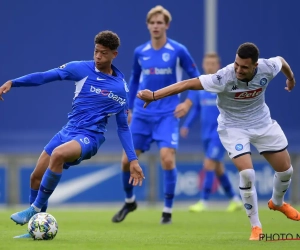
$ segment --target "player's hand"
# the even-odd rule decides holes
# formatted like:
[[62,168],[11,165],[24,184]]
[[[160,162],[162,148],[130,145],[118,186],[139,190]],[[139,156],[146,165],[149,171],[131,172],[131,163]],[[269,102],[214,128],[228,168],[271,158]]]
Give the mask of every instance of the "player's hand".
[[286,82],[287,87],[285,87],[285,90],[289,91],[287,92],[291,92],[291,91],[295,86],[296,82],[294,76],[292,80],[287,79]]
[[12,85],[12,81],[10,80],[9,80],[0,87],[0,100],[3,101],[5,100],[3,98],[2,95],[5,94],[10,90]]
[[132,184],[134,186],[138,186],[136,185],[142,186],[143,179],[145,179],[143,172],[138,162],[138,160],[135,160],[130,162],[130,175],[129,184]]
[[180,118],[186,115],[188,112],[190,108],[190,105],[186,104],[188,103],[182,102],[184,103],[180,103],[179,106],[178,104],[174,112],[175,117]]
[[127,119],[128,124],[130,124],[132,119],[132,112],[129,108],[128,112]]
[[146,108],[153,100],[154,102],[153,95],[153,91],[151,91],[147,89],[143,90],[142,90],[138,92],[137,97],[142,100],[146,102],[144,103],[143,107]]
[[189,129],[187,127],[183,127],[180,129],[180,133],[181,137],[186,138],[189,132]]

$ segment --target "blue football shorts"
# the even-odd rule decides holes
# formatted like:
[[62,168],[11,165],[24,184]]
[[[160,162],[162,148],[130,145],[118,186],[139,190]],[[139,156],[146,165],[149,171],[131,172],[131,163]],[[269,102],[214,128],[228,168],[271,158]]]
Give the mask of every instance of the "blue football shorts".
[[177,149],[178,145],[179,123],[179,119],[172,114],[161,116],[149,116],[142,114],[133,113],[132,120],[130,126],[132,134],[134,146],[136,150],[141,150],[142,152],[149,151],[151,143],[155,141],[160,149],[165,147]]
[[222,144],[219,138],[220,137],[215,137],[211,138],[208,138],[204,140],[203,139],[203,144],[205,155],[205,157],[212,160],[219,161],[219,162],[223,160],[225,152],[225,149]]
[[71,166],[80,164],[81,161],[89,159],[96,154],[98,150],[102,144],[105,140],[103,133],[92,131],[82,129],[78,129],[67,127],[65,127],[57,133],[44,148],[47,154],[51,156],[52,153],[55,148],[63,144],[72,140],[76,141],[80,144],[81,148],[81,154],[80,158],[73,162],[66,162],[64,165],[64,169],[68,169]]

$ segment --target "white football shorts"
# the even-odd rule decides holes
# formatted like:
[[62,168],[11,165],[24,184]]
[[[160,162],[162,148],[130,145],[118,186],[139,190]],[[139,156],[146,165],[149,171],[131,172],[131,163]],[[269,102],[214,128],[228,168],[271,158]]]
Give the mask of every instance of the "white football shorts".
[[272,120],[272,123],[263,128],[253,129],[229,128],[223,129],[218,129],[219,136],[222,143],[224,147],[227,151],[230,158],[236,158],[239,156],[250,153],[251,155],[250,144],[251,144],[257,149],[260,154],[268,152],[279,152],[284,150],[288,147],[288,142],[286,137],[279,124],[274,120]]

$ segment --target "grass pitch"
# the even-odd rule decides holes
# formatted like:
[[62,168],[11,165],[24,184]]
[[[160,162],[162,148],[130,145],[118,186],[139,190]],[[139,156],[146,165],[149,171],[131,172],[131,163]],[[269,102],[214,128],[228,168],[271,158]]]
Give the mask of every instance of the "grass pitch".
[[[300,240],[268,242],[264,241],[249,241],[250,231],[250,224],[245,212],[241,211],[230,213],[214,210],[201,213],[192,213],[182,210],[174,210],[173,215],[173,224],[169,225],[159,225],[161,211],[156,209],[139,209],[129,215],[123,223],[115,224],[111,222],[111,218],[119,207],[116,207],[109,210],[97,210],[93,209],[85,210],[74,209],[66,210],[52,209],[50,208],[48,212],[52,214],[58,221],[59,230],[55,239],[51,241],[35,241],[31,239],[13,239],[13,236],[25,233],[27,226],[17,226],[10,219],[10,215],[19,210],[0,210],[0,249],[15,250],[13,249],[29,250],[36,249],[51,250],[55,249],[62,250],[88,250],[92,249],[123,250],[128,249],[132,250],[165,249],[176,249],[180,250],[197,249],[222,249],[226,250],[243,249],[255,250],[262,249],[299,249],[300,245]],[[260,208],[260,218],[263,225],[263,231],[268,234],[281,233],[285,234],[289,233],[295,236],[300,233],[300,222],[288,220],[284,215],[279,212],[271,211],[265,208]]]

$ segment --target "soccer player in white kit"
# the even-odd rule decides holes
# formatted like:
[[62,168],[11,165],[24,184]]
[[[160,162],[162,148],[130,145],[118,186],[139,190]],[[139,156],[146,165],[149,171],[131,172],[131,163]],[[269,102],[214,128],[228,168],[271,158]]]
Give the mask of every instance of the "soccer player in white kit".
[[[194,78],[177,83],[153,92],[149,90],[143,90],[138,93],[138,97],[145,101],[144,108],[152,102],[168,96],[177,94],[187,90],[204,90],[218,94],[217,103],[220,113],[218,120],[218,132],[222,143],[239,172],[240,178],[239,187],[244,206],[252,228],[250,240],[259,240],[259,236],[262,232],[262,226],[258,216],[257,193],[255,187],[255,174],[252,163],[251,157],[250,144],[256,147],[260,154],[262,154],[275,171],[273,183],[273,194],[267,205],[270,209],[279,211],[286,215],[288,218],[296,221],[300,220],[300,213],[290,205],[283,201],[285,194],[290,184],[293,170],[287,149],[288,143],[285,135],[278,123],[271,119],[269,109],[265,102],[265,90],[272,79],[281,71],[287,77],[285,89],[290,92],[295,87],[295,78],[289,65],[283,58],[279,56],[268,59],[259,59],[259,51],[256,45],[252,43],[245,43],[240,45],[237,51],[235,61],[231,64],[221,69],[216,74],[202,75],[198,78]],[[188,98],[186,101],[178,105],[175,111],[179,116],[185,115],[193,103]]]

